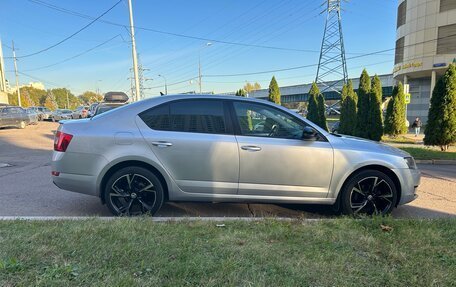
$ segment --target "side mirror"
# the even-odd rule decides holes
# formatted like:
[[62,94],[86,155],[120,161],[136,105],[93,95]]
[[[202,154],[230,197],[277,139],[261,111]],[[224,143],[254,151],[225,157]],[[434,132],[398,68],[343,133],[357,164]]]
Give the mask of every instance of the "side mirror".
[[314,129],[308,126],[306,126],[303,131],[302,138],[304,140],[310,141],[312,140],[316,140],[316,133]]

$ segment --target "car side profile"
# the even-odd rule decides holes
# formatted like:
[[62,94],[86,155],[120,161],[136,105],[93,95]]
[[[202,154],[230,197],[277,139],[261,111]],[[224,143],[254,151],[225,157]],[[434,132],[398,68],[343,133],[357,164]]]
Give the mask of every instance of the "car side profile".
[[0,107],[0,127],[16,127],[22,129],[24,129],[29,123],[30,125],[30,119],[25,109],[22,108],[17,106],[3,106],[5,107]]
[[413,158],[405,152],[383,144],[352,137],[330,134],[299,115],[283,107],[265,101],[231,96],[177,95],[152,98],[120,107],[89,119],[62,121],[56,133],[52,161],[52,181],[62,189],[97,196],[116,215],[137,215],[145,213],[155,214],[165,201],[252,202],[316,204],[332,205],[346,214],[389,214],[395,206],[411,202],[416,196],[415,192],[420,180],[420,173]]

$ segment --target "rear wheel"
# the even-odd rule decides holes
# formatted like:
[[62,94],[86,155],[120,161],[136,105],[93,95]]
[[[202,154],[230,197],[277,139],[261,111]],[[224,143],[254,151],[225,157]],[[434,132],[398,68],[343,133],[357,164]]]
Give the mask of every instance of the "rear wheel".
[[26,125],[25,121],[21,121],[18,127],[21,129],[23,129],[27,126]]
[[104,192],[104,198],[108,207],[113,214],[117,216],[135,216],[145,214],[154,215],[161,207],[164,200],[164,193],[162,185],[159,179],[150,171],[144,168],[138,167],[127,167],[119,170],[112,175],[107,182]]
[[385,215],[391,213],[397,200],[397,191],[394,183],[389,176],[379,171],[373,170],[365,170],[357,173],[349,179],[342,190],[340,201],[343,214],[358,215]]

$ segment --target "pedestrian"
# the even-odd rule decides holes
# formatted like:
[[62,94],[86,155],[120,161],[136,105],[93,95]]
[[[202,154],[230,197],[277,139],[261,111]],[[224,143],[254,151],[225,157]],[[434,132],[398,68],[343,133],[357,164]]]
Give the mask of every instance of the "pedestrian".
[[415,130],[415,136],[416,138],[419,133],[420,133],[420,129],[422,125],[422,123],[419,117],[417,117],[414,122],[413,121],[412,128],[416,129]]

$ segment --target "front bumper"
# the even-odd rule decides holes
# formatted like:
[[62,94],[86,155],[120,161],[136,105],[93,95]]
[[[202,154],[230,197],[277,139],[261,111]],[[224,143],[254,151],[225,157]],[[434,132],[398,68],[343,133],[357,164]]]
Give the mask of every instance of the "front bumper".
[[410,202],[417,198],[417,189],[420,183],[421,177],[421,173],[419,169],[395,169],[393,170],[398,177],[401,184],[401,193],[400,200],[398,205],[402,205]]

